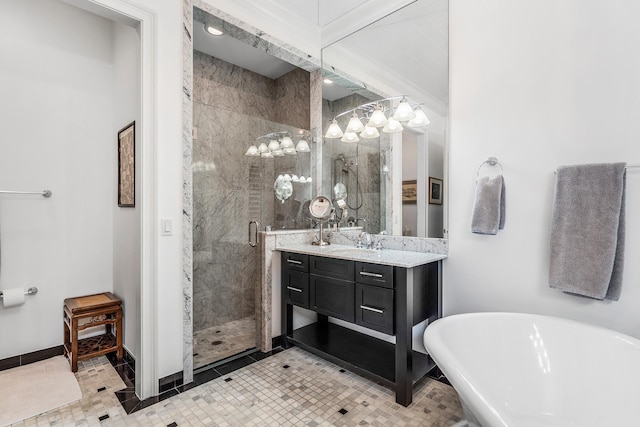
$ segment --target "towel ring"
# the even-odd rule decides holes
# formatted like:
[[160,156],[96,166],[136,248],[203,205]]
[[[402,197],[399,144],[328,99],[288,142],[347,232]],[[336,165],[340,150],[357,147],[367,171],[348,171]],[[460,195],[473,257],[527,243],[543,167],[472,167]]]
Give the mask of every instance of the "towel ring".
[[491,166],[498,166],[500,169],[500,175],[504,174],[503,173],[503,168],[501,164],[496,157],[489,157],[488,159],[484,161],[478,166],[477,173],[477,178],[480,174],[480,171],[483,166],[483,165],[487,164]]

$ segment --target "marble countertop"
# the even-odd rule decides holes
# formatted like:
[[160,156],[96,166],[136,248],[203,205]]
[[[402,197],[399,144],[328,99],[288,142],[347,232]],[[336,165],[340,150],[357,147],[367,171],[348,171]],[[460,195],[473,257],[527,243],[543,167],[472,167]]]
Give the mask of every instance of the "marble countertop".
[[353,246],[334,244],[327,246],[316,246],[309,244],[293,245],[278,247],[275,249],[283,252],[289,252],[319,256],[357,261],[408,268],[410,268],[437,261],[447,258],[448,255],[422,252],[404,251],[385,249],[380,250],[357,248]]

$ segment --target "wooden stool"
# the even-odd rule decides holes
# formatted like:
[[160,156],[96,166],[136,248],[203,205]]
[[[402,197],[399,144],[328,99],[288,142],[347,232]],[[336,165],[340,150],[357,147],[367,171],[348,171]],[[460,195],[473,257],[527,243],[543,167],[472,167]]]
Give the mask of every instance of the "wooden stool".
[[[122,316],[121,300],[109,292],[65,299],[63,312],[64,318],[64,353],[70,362],[72,372],[77,372],[78,366],[78,361],[84,360],[116,351],[118,360],[123,357],[122,334]],[[78,331],[105,324],[105,333],[100,335],[78,340]],[[116,333],[115,338],[112,332],[112,325],[115,325]]]

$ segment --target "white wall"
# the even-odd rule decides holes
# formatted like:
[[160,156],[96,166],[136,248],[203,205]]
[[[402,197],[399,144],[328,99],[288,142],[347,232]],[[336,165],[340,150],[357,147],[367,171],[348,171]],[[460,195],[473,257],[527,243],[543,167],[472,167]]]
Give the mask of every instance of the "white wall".
[[[599,302],[564,294],[548,287],[549,234],[555,170],[558,165],[621,161],[640,164],[640,83],[640,25],[640,3],[633,0],[604,1],[544,0],[533,2],[521,0],[457,0],[450,3],[450,174],[450,250],[444,273],[444,315],[463,312],[503,310],[551,314],[602,325],[639,337],[640,265],[633,261],[640,257],[640,223],[634,219],[640,217],[640,172],[629,172],[627,180],[627,240],[623,290],[620,302]],[[496,156],[504,167],[507,194],[506,226],[495,236],[473,235],[470,226],[476,167],[489,156]]]
[[0,231],[1,245],[0,288],[38,286],[39,294],[27,298],[25,305],[0,310],[0,359],[62,344],[62,307],[64,298],[112,290],[112,258],[114,161],[113,112],[114,107],[111,26],[110,22],[56,1],[44,0],[5,0],[0,3],[0,29],[11,36],[0,38],[0,134],[0,190],[50,190],[54,193],[50,199],[37,196],[0,196]]
[[[136,359],[140,354],[140,306],[141,242],[140,215],[141,176],[140,89],[140,36],[135,28],[120,23],[112,22],[113,43],[112,50],[114,69],[114,93],[115,97],[114,128],[112,135],[133,121],[136,121],[136,133],[135,137],[137,166],[135,179],[136,207],[118,207],[116,203],[112,203],[113,215],[113,292],[123,300],[124,320],[124,346]],[[117,201],[118,186],[114,184],[111,198]],[[118,169],[117,158],[112,167],[117,183]],[[112,149],[116,148],[116,138],[113,138]]]

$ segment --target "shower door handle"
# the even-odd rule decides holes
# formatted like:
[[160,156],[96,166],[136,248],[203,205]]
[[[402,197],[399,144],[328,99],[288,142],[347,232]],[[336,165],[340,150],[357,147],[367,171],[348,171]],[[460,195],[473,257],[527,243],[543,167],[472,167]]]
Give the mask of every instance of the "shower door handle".
[[[258,228],[259,226],[257,221],[250,221],[248,227],[248,231],[249,237],[248,242],[251,247],[255,247],[257,246],[258,234]],[[253,233],[253,242],[252,239],[252,225],[255,225]]]

